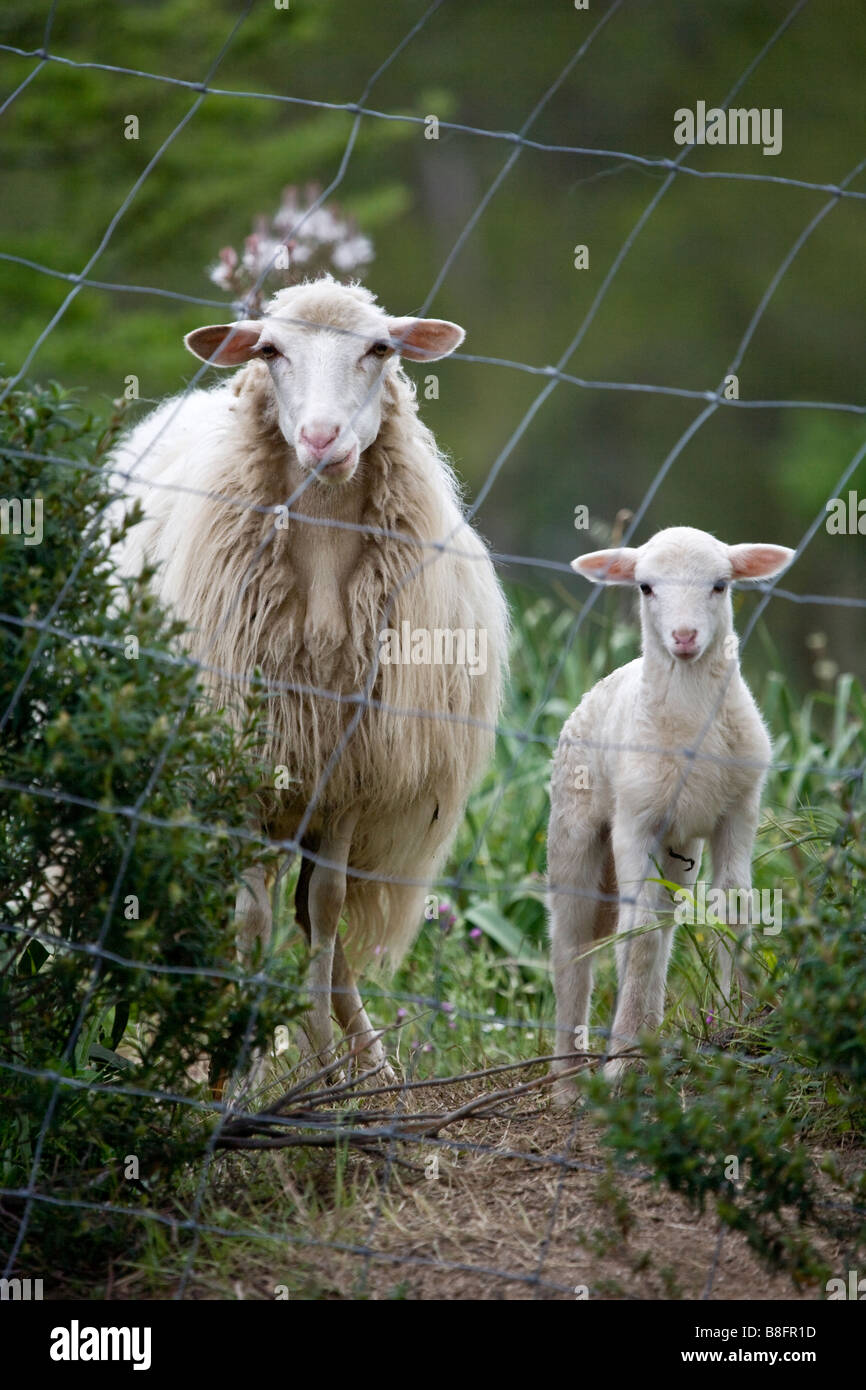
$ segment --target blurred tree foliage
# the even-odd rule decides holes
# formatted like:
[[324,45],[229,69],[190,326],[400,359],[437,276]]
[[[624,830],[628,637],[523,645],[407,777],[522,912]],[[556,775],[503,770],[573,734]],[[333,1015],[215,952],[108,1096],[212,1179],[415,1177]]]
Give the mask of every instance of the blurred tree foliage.
[[[788,0],[664,3],[624,5],[612,16],[530,129],[538,141],[610,151],[602,157],[524,149],[449,267],[430,309],[468,327],[466,351],[542,366],[558,359],[584,320],[629,233],[665,175],[619,160],[616,151],[671,158],[676,108],[722,102],[791,10]],[[648,383],[702,391],[717,387],[775,271],[827,195],[783,185],[679,176],[641,231],[566,369],[587,380]],[[205,273],[222,245],[238,245],[257,214],[275,211],[283,185],[336,177],[356,118],[348,111],[212,93],[158,159],[92,269],[94,278],[220,299]],[[4,115],[6,177],[0,231],[6,250],[68,274],[82,270],[129,190],[200,94],[147,77],[47,63]],[[705,402],[561,383],[508,458],[480,516],[497,549],[566,560],[593,541],[573,530],[574,506],[582,502],[602,528],[623,508],[636,509],[656,471]],[[696,524],[731,540],[768,539],[794,545],[817,515],[862,439],[862,417],[844,413],[721,406],[687,445],[652,502],[638,536],[667,524]],[[514,0],[445,1],[376,81],[364,104],[377,110],[516,131],[605,11]],[[459,235],[515,147],[507,143],[444,128],[427,140],[424,125],[363,117],[340,183],[338,197],[377,246],[366,280],[395,313],[424,304]],[[690,167],[836,183],[861,158],[863,7],[854,0],[806,5],[746,80],[736,103],[783,111],[783,152],[770,158],[754,147],[700,147],[689,158]],[[862,276],[864,202],[849,200],[834,206],[795,259],[766,309],[739,370],[741,399],[862,402],[863,315],[853,287]],[[261,0],[243,21],[211,82],[220,89],[340,104],[358,102],[369,79],[425,12],[427,0],[295,0],[283,11]],[[39,351],[33,370],[85,388],[91,403],[119,396],[125,375],[137,374],[144,403],[181,387],[193,372],[180,338],[194,324],[221,318],[221,309],[107,290],[82,289]],[[59,5],[49,50],[64,57],[201,82],[242,10],[235,1],[101,4]],[[450,361],[438,364],[439,396],[423,408],[471,486],[477,488],[544,382],[509,367]],[[866,617],[856,610],[779,601],[769,613],[783,668],[813,683],[807,635],[826,632],[820,680],[831,681],[833,665],[864,675]],[[69,283],[0,261],[5,363],[15,370],[70,289]],[[829,536],[821,527],[786,586],[800,593],[857,595],[864,538]],[[47,8],[9,0],[2,21],[4,43],[39,50]],[[4,92],[12,93],[37,62],[6,52],[0,55]],[[589,269],[574,269],[575,245],[589,246]],[[139,140],[124,139],[126,116],[138,116]],[[866,469],[850,482],[866,496]]]

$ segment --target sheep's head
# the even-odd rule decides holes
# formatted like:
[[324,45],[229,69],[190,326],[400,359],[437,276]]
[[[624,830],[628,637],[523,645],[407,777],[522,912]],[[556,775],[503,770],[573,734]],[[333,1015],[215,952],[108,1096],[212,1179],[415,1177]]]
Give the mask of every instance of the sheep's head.
[[779,545],[753,543],[728,546],[708,533],[689,527],[672,527],[659,532],[640,548],[623,547],[589,553],[571,562],[576,571],[596,583],[637,585],[641,595],[641,617],[645,651],[649,641],[661,646],[676,662],[695,663],[733,630],[729,585],[736,581],[765,579],[779,573],[791,563],[795,552]]
[[376,303],[371,293],[359,286],[345,286],[326,276],[320,280],[281,291],[271,300],[262,318],[200,328],[187,335],[184,343],[197,357],[219,367],[233,367],[254,360],[265,361],[271,376],[281,432],[294,451],[302,468],[325,484],[344,484],[355,474],[361,454],[376,440],[382,420],[384,388],[399,356],[418,361],[432,361],[452,353],[466,336],[460,326],[443,320],[389,317]]

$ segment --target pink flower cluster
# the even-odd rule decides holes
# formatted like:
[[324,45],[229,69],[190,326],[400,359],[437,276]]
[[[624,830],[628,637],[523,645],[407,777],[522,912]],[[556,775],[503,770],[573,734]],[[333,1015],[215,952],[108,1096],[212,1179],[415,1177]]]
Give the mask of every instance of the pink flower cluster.
[[318,205],[320,189],[310,184],[302,194],[296,186],[286,186],[280,206],[273,218],[257,217],[250,235],[246,237],[242,254],[229,245],[221,249],[218,260],[208,271],[211,281],[234,296],[235,306],[242,315],[252,316],[260,312],[264,302],[277,289],[295,283],[299,278],[329,272],[337,278],[347,277],[374,259],[372,242],[358,230],[357,224],[334,203]]

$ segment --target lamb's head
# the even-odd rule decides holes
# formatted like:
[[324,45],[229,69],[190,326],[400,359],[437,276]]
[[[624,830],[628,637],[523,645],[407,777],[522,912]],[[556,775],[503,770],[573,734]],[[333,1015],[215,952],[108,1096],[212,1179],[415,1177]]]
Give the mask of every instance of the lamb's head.
[[765,579],[777,574],[790,564],[795,552],[783,546],[755,543],[728,546],[706,532],[688,527],[673,527],[660,531],[640,548],[623,547],[589,553],[572,562],[574,570],[597,583],[637,585],[641,595],[641,617],[644,651],[651,645],[666,652],[674,662],[695,663],[733,631],[730,586],[735,581]]
[[452,353],[466,336],[460,326],[443,320],[389,317],[364,287],[343,285],[327,276],[279,292],[271,299],[262,318],[200,328],[187,335],[184,343],[196,356],[216,366],[232,367],[255,360],[265,361],[271,377],[281,432],[294,451],[302,468],[324,484],[346,483],[355,473],[360,457],[378,436],[389,375],[394,374],[399,356],[429,362]]

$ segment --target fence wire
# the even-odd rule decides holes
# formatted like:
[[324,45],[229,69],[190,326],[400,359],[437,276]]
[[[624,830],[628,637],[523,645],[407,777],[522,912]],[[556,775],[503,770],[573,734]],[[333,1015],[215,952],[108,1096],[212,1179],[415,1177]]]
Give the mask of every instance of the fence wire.
[[[119,1083],[97,1083],[0,1059],[0,1071],[44,1081],[51,1087],[26,1186],[0,1190],[24,1204],[4,1276],[15,1270],[36,1202],[160,1224],[191,1238],[176,1297],[183,1297],[194,1275],[202,1236],[318,1248],[358,1260],[357,1294],[365,1294],[374,1262],[474,1275],[530,1288],[536,1297],[572,1293],[572,1288],[545,1276],[569,1173],[604,1171],[571,1155],[583,1119],[577,1114],[561,1152],[541,1153],[441,1132],[461,1119],[517,1115],[513,1105],[544,1090],[546,1079],[519,1080],[522,1070],[553,1059],[540,1051],[532,1058],[446,1078],[417,1080],[410,1065],[404,1081],[384,1087],[373,1073],[358,1082],[331,1084],[342,1057],[322,1068],[318,1093],[304,1076],[261,1109]],[[694,169],[688,162],[696,146],[685,146],[675,158],[650,158],[619,150],[543,142],[530,135],[538,117],[601,36],[615,38],[624,0],[614,0],[546,89],[517,132],[498,131],[442,119],[438,125],[455,136],[500,142],[509,155],[460,231],[417,311],[425,315],[479,221],[520,158],[553,154],[593,158],[606,163],[596,178],[634,166],[660,181],[614,258],[588,311],[552,365],[460,352],[452,355],[459,362],[543,378],[543,384],[495,459],[457,529],[433,541],[382,528],[303,515],[293,508],[316,475],[312,475],[277,509],[251,499],[151,479],[148,486],[211,499],[226,508],[273,514],[275,520],[247,570],[236,607],[277,533],[277,518],[287,507],[298,524],[354,530],[419,551],[400,588],[445,554],[468,558],[458,532],[476,516],[509,459],[554,391],[565,385],[587,392],[641,393],[694,401],[699,410],[659,465],[627,527],[621,543],[627,546],[683,450],[719,409],[806,410],[864,416],[866,405],[842,401],[728,399],[724,379],[737,371],[779,284],[816,229],[841,204],[863,202],[866,193],[852,186],[866,166],[861,160],[835,183],[764,174]],[[702,391],[648,383],[592,380],[569,370],[624,262],[667,192],[684,178],[767,183],[825,196],[779,263],[717,386]],[[297,834],[280,842],[250,830],[156,817],[145,810],[197,693],[192,686],[133,805],[106,805],[67,792],[0,778],[5,793],[40,797],[114,815],[129,824],[107,908],[93,942],[78,943],[0,920],[1,937],[39,942],[50,950],[77,953],[89,962],[89,978],[61,1062],[72,1059],[105,962],[168,978],[186,975],[253,984],[257,990],[236,1070],[242,1075],[250,1063],[259,1010],[267,992],[288,987],[268,974],[268,956],[253,977],[229,968],[198,969],[139,961],[107,949],[106,942],[141,825],[232,836],[330,866],[331,861],[301,842],[330,776],[368,709],[408,719],[450,720],[489,728],[513,753],[477,830],[473,845],[453,874],[439,875],[435,888],[509,895],[527,883],[473,877],[487,832],[513,786],[526,748],[558,742],[537,727],[600,593],[595,586],[573,619],[525,727],[511,727],[423,709],[391,707],[374,695],[379,662],[374,652],[363,688],[350,692],[223,668],[185,653],[144,649],[152,658],[231,682],[339,702],[351,711],[344,733],[325,767]],[[555,1172],[556,1181],[533,1272],[391,1252],[377,1245],[392,1170],[413,1165],[403,1157],[407,1144],[520,1161]],[[68,1199],[45,1189],[43,1148],[64,1090],[138,1096],[189,1108],[214,1121],[203,1150],[189,1216],[182,1220],[154,1210]],[[369,102],[379,79],[432,23],[446,0],[435,0],[373,73],[355,102],[337,103],[278,93],[238,91],[214,86],[214,78],[253,7],[252,0],[238,16],[202,80],[184,79],[113,64],[77,61],[50,50],[55,0],[38,50],[0,44],[0,51],[36,63],[0,106],[1,117],[56,66],[163,84],[192,93],[192,103],[132,185],[80,273],[65,272],[19,255],[0,253],[0,259],[42,276],[67,282],[70,290],[0,393],[1,404],[24,377],[82,289],[152,297],[224,310],[226,303],[165,288],[99,280],[91,274],[154,168],[208,100],[267,102],[345,114],[353,119],[337,172],[286,240],[341,187],[365,121],[424,123],[424,117],[375,109]],[[321,1241],[291,1232],[214,1224],[201,1216],[219,1149],[334,1145],[352,1142],[381,1163],[379,1191],[364,1241]],[[47,614],[32,617],[0,612],[0,622],[39,634],[28,668],[0,719],[5,729],[50,638],[111,651],[120,645],[96,634],[81,634],[59,620],[104,521],[102,515],[84,536],[78,556]],[[368,997],[386,997],[419,1010],[419,1057],[442,1013],[541,1036],[553,1030],[549,1019],[492,1016],[451,1005],[440,996],[442,940],[437,941],[432,994],[366,987]],[[855,609],[866,607],[866,598],[835,594],[801,594],[772,582],[763,585],[739,643],[744,648],[771,599]],[[668,810],[671,816],[696,760],[733,763],[701,748],[725,693],[723,689],[696,742],[674,753],[626,740],[603,747],[689,759]],[[482,1091],[456,1112],[413,1110],[416,1095],[459,1083],[505,1079],[503,1088]],[[864,766],[778,761],[774,771],[798,771],[861,788]],[[799,0],[732,86],[721,105],[724,111],[807,5]],[[493,552],[498,566],[571,573],[570,566],[550,559]],[[62,454],[9,449],[7,453],[60,467],[102,473],[102,468]],[[331,1108],[341,1096],[351,1102],[381,1098],[388,1111],[357,1109],[335,1121]],[[866,456],[866,441],[852,456],[831,496],[839,496]],[[605,1062],[610,1048],[609,1030],[592,1029],[600,1045],[584,1059]],[[823,506],[797,545],[795,560],[803,554],[826,516]],[[719,1232],[702,1295],[711,1297],[724,1231]],[[209,367],[203,362],[182,394],[171,421]],[[635,904],[634,895],[592,893],[594,900]],[[788,1059],[763,1056],[760,1064],[801,1071]],[[537,892],[577,893],[570,885],[538,883]],[[829,856],[811,908],[815,909],[833,866]],[[386,628],[398,591],[391,591],[381,625]],[[382,878],[349,866],[348,876]],[[395,885],[419,882],[394,875]],[[132,486],[135,468],[122,477]]]

